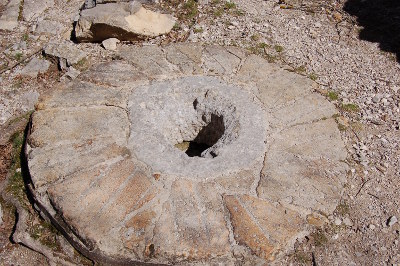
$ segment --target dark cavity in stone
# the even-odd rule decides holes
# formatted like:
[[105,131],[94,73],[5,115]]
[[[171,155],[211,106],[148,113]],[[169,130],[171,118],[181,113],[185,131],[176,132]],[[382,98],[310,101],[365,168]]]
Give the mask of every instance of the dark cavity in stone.
[[[225,127],[223,119],[223,116],[219,116],[215,114],[211,114],[211,119],[209,123],[200,130],[196,137],[192,140],[184,141],[181,143],[174,145],[178,148],[184,151],[190,157],[202,157],[201,154],[206,150],[216,144],[220,138],[224,135],[225,131]],[[218,156],[212,152],[211,152],[212,157]]]

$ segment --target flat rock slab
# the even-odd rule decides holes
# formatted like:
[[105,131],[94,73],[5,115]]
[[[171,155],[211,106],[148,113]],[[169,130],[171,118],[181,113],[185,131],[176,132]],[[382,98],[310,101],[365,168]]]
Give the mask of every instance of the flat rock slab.
[[118,3],[109,3],[97,5],[93,8],[82,10],[79,19],[75,28],[75,35],[78,41],[83,42],[100,42],[106,39],[112,38],[116,38],[122,41],[131,40],[136,40],[140,38],[148,36],[152,37],[167,33],[171,30],[175,23],[175,18],[169,15],[159,13],[148,10],[140,6],[139,2],[134,2],[128,3],[120,2]]
[[18,26],[18,19],[20,10],[21,0],[10,0],[7,5],[5,9],[0,17],[0,29],[3,30],[13,30],[14,28]]
[[313,226],[322,226],[339,202],[346,177],[346,151],[334,118],[336,111],[332,104],[314,91],[316,84],[307,78],[285,70],[243,50],[233,47],[207,46],[193,43],[166,46],[121,46],[119,60],[95,66],[71,82],[62,84],[39,102],[33,115],[26,147],[26,152],[31,179],[29,186],[37,204],[48,217],[84,255],[104,264],[218,264],[230,265],[246,263],[253,265],[268,264],[291,248],[297,239],[307,234]]

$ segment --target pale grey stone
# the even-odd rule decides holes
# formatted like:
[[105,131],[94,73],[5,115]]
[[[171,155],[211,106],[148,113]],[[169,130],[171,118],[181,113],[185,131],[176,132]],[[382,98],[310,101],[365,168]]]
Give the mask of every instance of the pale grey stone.
[[24,75],[29,76],[34,78],[35,77],[40,73],[44,73],[48,70],[50,66],[50,62],[46,60],[37,58],[35,57],[20,71],[21,75]]
[[38,23],[35,30],[36,33],[41,33],[55,35],[59,35],[65,31],[66,29],[66,27],[62,24],[60,22],[49,20],[43,20],[39,22]]
[[61,43],[51,43],[47,45],[44,49],[44,53],[48,56],[66,60],[66,66],[70,66],[75,64],[86,57],[88,55],[87,54],[78,48],[71,42],[63,42]]
[[23,19],[26,21],[31,21],[39,17],[45,10],[54,6],[54,0],[24,0],[23,9],[22,16],[23,14]]
[[387,225],[390,227],[394,225],[394,224],[398,222],[398,220],[396,216],[391,216],[388,220]]
[[[268,130],[268,123],[264,118],[261,106],[250,95],[238,88],[224,83],[218,79],[206,77],[189,77],[180,79],[157,83],[138,88],[134,92],[131,97],[128,106],[132,123],[131,132],[130,147],[137,155],[139,159],[151,166],[154,170],[168,175],[187,176],[191,178],[205,179],[231,172],[236,172],[262,159],[265,151],[264,144]],[[185,141],[195,140],[212,146],[201,153],[202,159],[189,157],[174,146]],[[201,135],[201,130],[205,130],[210,123],[210,132],[205,136]],[[223,123],[223,128],[219,127],[216,123]],[[215,140],[212,134],[218,134]]]
[[7,5],[5,11],[2,12],[0,19],[0,29],[5,30],[13,30],[18,24],[19,11],[20,9],[21,0],[10,0]]
[[62,76],[60,80],[63,81],[73,80],[78,77],[81,72],[80,71],[76,69],[71,66],[72,67],[69,67],[67,72]]
[[121,42],[118,39],[114,38],[110,38],[108,39],[107,39],[103,41],[102,42],[103,47],[107,50],[115,51],[117,48],[117,43]]

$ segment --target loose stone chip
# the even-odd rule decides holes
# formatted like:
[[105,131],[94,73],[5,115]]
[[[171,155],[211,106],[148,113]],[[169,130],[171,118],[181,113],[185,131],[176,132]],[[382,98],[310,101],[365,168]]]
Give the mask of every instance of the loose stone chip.
[[82,74],[75,80],[56,89],[39,103],[40,108],[34,113],[26,146],[26,152],[31,179],[29,185],[35,201],[41,210],[82,254],[100,263],[113,264],[220,264],[230,265],[247,262],[253,265],[269,263],[291,248],[296,239],[307,234],[313,225],[322,226],[325,218],[333,212],[340,198],[347,168],[343,162],[346,158],[346,152],[333,116],[336,112],[334,106],[314,91],[315,83],[306,78],[284,70],[256,56],[234,47],[205,46],[187,43],[168,46],[120,47],[120,60],[97,66]]

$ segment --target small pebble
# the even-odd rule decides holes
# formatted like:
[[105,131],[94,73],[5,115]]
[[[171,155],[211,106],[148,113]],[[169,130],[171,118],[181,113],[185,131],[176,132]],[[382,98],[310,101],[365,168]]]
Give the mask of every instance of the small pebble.
[[352,221],[348,218],[345,218],[343,221],[343,223],[347,226],[352,226],[353,225]]
[[375,229],[375,225],[374,224],[370,224],[368,227],[369,229],[374,230]]
[[334,222],[336,226],[337,224],[337,226],[341,225],[342,222],[340,218],[336,218]]
[[388,219],[387,224],[389,227],[390,227],[394,225],[398,221],[396,216],[392,216]]

